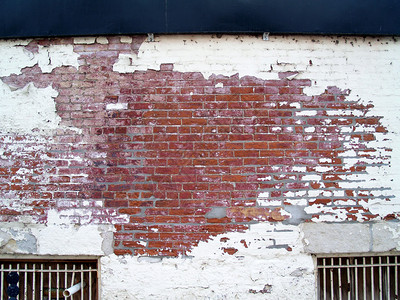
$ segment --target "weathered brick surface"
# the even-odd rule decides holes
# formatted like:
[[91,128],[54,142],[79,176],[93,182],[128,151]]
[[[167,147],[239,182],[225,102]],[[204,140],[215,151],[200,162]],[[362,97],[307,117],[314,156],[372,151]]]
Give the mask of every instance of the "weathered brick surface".
[[[316,96],[308,96],[302,90],[313,83],[309,80],[289,80],[290,73],[281,73],[278,80],[263,80],[259,78],[215,75],[205,79],[201,73],[177,72],[172,64],[162,64],[159,71],[151,70],[122,74],[115,72],[112,67],[121,53],[137,52],[143,37],[134,37],[132,43],[121,43],[119,37],[108,37],[109,44],[74,44],[74,51],[79,54],[80,67],[58,67],[45,75],[37,65],[23,69],[22,74],[2,77],[2,81],[19,89],[31,82],[38,88],[51,86],[59,93],[55,100],[57,113],[61,118],[59,129],[50,137],[38,134],[24,135],[1,133],[0,187],[1,191],[0,221],[46,222],[48,209],[56,209],[70,223],[115,224],[115,254],[172,255],[186,254],[199,242],[221,233],[246,230],[253,222],[289,222],[291,207],[318,207],[318,213],[303,214],[302,221],[308,221],[340,211],[346,221],[361,220],[367,221],[379,217],[358,203],[362,200],[368,202],[376,197],[376,188],[359,188],[343,184],[357,180],[352,177],[368,172],[365,158],[370,158],[371,164],[388,164],[387,154],[370,147],[368,142],[375,140],[376,133],[385,133],[386,129],[380,122],[380,116],[365,116],[372,106],[346,99],[350,91],[328,86],[325,92]],[[52,40],[35,40],[25,47],[27,51],[35,51],[38,45],[73,44],[72,38]],[[342,154],[350,149],[354,154],[354,164],[344,163]],[[235,249],[227,248],[224,252],[235,253]],[[399,217],[388,214],[386,218]]]

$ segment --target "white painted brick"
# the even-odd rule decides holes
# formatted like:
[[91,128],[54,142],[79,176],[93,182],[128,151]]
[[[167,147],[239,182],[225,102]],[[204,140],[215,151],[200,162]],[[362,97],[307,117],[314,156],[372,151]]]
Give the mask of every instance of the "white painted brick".
[[111,104],[107,104],[106,107],[107,110],[120,110],[127,109],[128,105],[128,103],[109,103]]
[[96,40],[96,37],[76,37],[78,38],[74,38],[74,43],[77,44],[94,44]]
[[102,44],[108,44],[108,39],[105,37],[97,37],[96,40],[97,43]]

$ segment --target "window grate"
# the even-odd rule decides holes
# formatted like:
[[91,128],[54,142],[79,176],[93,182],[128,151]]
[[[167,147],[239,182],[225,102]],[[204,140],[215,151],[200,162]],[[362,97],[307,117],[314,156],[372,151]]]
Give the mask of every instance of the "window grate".
[[400,277],[399,270],[400,256],[372,256],[350,257],[321,257],[317,258],[318,279],[318,299],[325,300],[345,300],[349,299],[374,300],[386,300],[399,299],[400,292],[399,290],[400,286],[399,281]]
[[61,261],[49,261],[37,260],[31,261],[21,260],[17,261],[11,260],[0,260],[0,299],[37,300],[54,300],[62,299],[81,300],[94,300],[98,299],[98,277],[97,260],[73,261],[69,260]]

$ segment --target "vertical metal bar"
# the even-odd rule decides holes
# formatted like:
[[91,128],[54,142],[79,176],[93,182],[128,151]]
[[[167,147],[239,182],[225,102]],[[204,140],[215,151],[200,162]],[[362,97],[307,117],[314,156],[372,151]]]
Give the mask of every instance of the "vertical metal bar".
[[43,273],[43,264],[41,264],[40,277],[40,300],[43,300],[43,278],[44,280],[43,276],[44,278]]
[[331,278],[330,277],[331,281],[330,283],[331,287],[331,299],[334,299],[334,282],[333,278],[334,276],[333,267],[332,267],[334,264],[334,260],[335,259],[331,258],[331,266],[330,270]]
[[60,271],[59,265],[57,262],[57,266],[56,281],[57,281],[56,284],[56,299],[59,300],[60,287],[59,283],[60,277],[59,279]]
[[89,293],[89,300],[93,299],[92,298],[92,273],[91,266],[89,266],[89,290],[88,295]]
[[5,265],[1,264],[0,280],[0,299],[4,299],[3,290],[4,292],[4,280],[3,276],[4,272],[4,266]]
[[395,256],[395,297],[396,295],[395,299],[398,299],[399,294],[398,287],[398,258],[399,257]]
[[323,270],[324,278],[323,285],[324,283],[324,300],[327,300],[326,293],[326,278],[327,280],[326,275],[326,260],[324,257],[322,260],[322,265],[324,266]]
[[83,274],[84,276],[83,269],[83,264],[81,264],[81,273],[80,271],[81,276],[80,280],[81,284],[81,300],[85,299],[83,298],[84,294],[83,291],[84,293],[84,278]]
[[[20,274],[20,264],[18,263],[16,263],[16,271],[18,274],[19,276]],[[19,295],[17,296],[18,298],[19,300]],[[18,286],[20,286],[19,283]]]
[[28,271],[28,264],[26,263],[25,262],[24,278],[24,299],[26,300],[27,298],[28,281],[29,272]]
[[337,268],[338,274],[339,291],[339,300],[342,300],[342,286],[341,271],[342,263],[342,259],[340,256],[339,261],[339,268]]
[[52,299],[51,292],[51,287],[52,289],[51,282],[51,278],[52,274],[51,270],[52,270],[50,265],[49,264],[48,275],[49,279],[48,277],[49,292],[48,293],[49,299]]
[[[20,267],[19,263],[16,263],[16,268],[15,269],[18,274],[20,273],[19,270],[20,272]],[[18,298],[19,300],[19,295],[17,296]]]
[[67,273],[68,275],[67,270],[67,264],[65,264],[64,269],[65,269],[64,276],[64,288],[63,288],[64,290],[68,288],[68,284],[67,279],[68,276]]
[[383,282],[382,273],[382,265],[381,258],[380,256],[378,260],[379,262],[379,296],[380,300],[383,300],[383,284],[382,280]]
[[352,262],[353,261],[349,258],[347,258],[347,284],[348,282],[347,287],[348,285],[349,289],[347,292],[347,299],[350,299],[350,291],[352,290],[351,286],[350,273],[350,266]]
[[[358,277],[358,273],[357,258],[354,258],[355,271],[354,273],[355,277],[354,281],[355,289],[355,299],[358,299],[358,281],[359,283]],[[348,267],[348,274],[349,282],[351,285],[350,276],[350,271]],[[349,290],[348,299],[350,299],[350,288]]]
[[386,285],[387,283],[387,299],[390,299],[390,268],[389,264],[390,264],[389,256],[387,256],[386,259],[387,264],[386,268],[387,274],[386,273],[387,280]]
[[35,262],[33,265],[33,271],[32,286],[33,291],[32,292],[32,297],[33,295],[32,299],[35,300],[36,294],[36,267]]
[[367,258],[363,257],[363,288],[364,300],[368,299],[367,298],[366,293],[367,295],[366,279],[367,281],[366,276],[366,259]]
[[[75,272],[76,268],[75,264],[73,264],[73,268],[71,269],[73,269],[71,281],[71,285],[69,286],[73,286],[74,284],[75,276]],[[73,299],[73,295],[71,295],[71,300]]]
[[374,269],[373,265],[374,261],[372,256],[370,259],[371,259],[371,265],[370,263],[371,267],[370,266],[371,270],[371,299],[373,300],[375,299],[375,295],[374,290],[375,290],[374,285]]

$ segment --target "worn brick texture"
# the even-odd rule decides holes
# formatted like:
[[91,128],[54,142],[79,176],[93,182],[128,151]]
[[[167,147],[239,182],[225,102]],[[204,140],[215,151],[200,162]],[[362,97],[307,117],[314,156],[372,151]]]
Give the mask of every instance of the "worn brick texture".
[[[374,201],[377,187],[353,187],[345,184],[350,176],[367,173],[368,163],[357,163],[357,158],[369,157],[371,164],[388,164],[390,148],[383,153],[368,145],[387,130],[381,123],[381,116],[367,115],[373,105],[348,99],[349,91],[336,87],[327,87],[323,94],[310,96],[302,90],[312,85],[311,80],[292,78],[293,72],[281,72],[278,79],[268,80],[235,74],[231,76],[215,75],[206,78],[199,72],[176,72],[172,63],[161,64],[160,69],[118,73],[112,69],[120,54],[136,53],[146,37],[133,37],[131,42],[122,43],[120,37],[108,37],[104,43],[80,44],[69,38],[33,40],[24,49],[33,53],[41,46],[71,44],[79,57],[79,68],[68,66],[55,67],[50,73],[43,73],[38,65],[24,68],[20,74],[0,77],[3,82],[19,90],[31,82],[37,88],[53,87],[59,94],[54,98],[57,115],[61,118],[59,127],[50,135],[1,132],[0,187],[0,221],[6,222],[46,223],[48,210],[56,210],[70,224],[111,224],[115,225],[114,252],[119,254],[178,256],[187,254],[200,242],[222,233],[246,230],[252,224],[260,221],[291,223],[308,222],[340,210],[343,221],[368,221],[378,218],[359,202]],[[344,164],[342,154],[350,149],[354,150],[355,164]],[[384,219],[398,218],[398,214],[387,214]],[[307,207],[318,207],[317,212],[311,214]]]

